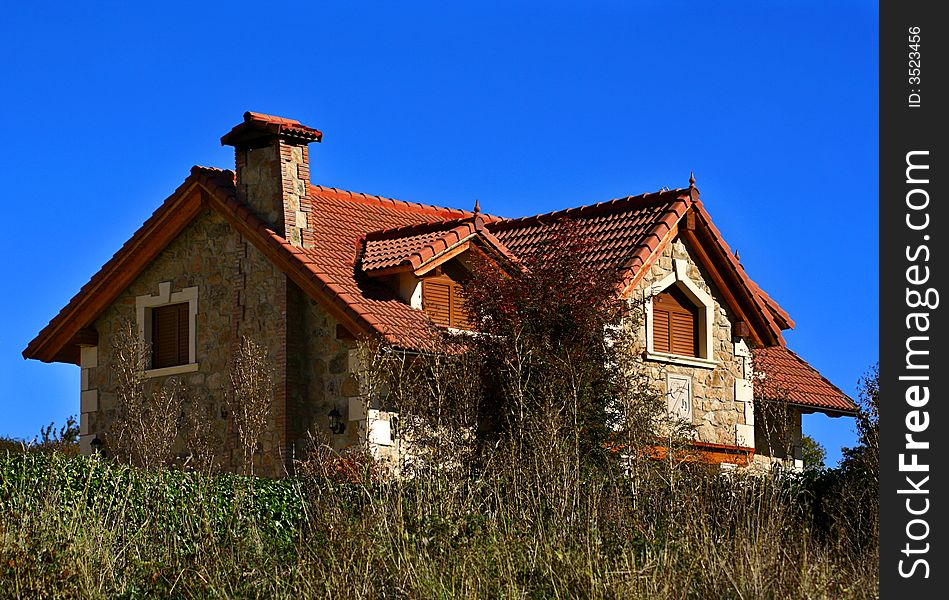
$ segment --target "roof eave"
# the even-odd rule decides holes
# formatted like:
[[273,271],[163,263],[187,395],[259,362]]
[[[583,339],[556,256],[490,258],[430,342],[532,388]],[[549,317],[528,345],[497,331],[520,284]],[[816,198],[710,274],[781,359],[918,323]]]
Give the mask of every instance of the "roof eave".
[[177,190],[165,200],[122,247],[90,279],[22,351],[24,359],[34,359],[46,362],[74,362],[75,352],[63,350],[78,332],[91,325],[108,303],[100,300],[103,296],[103,290],[112,291],[117,287],[125,288],[157,254],[165,244],[158,249],[148,247],[147,242],[158,233],[171,240],[199,213],[204,203],[203,195],[194,193],[199,186],[193,171]]
[[855,409],[845,409],[820,406],[798,402],[788,401],[784,404],[799,410],[803,413],[810,413],[819,412],[835,418],[840,417],[855,417],[859,412]]

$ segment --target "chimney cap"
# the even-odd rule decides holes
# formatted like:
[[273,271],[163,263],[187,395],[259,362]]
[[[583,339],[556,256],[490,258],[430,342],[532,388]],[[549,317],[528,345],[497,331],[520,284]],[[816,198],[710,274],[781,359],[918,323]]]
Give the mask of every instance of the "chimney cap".
[[239,147],[259,147],[264,146],[275,138],[298,144],[308,144],[312,142],[320,142],[322,138],[322,132],[313,128],[308,127],[295,120],[282,117],[247,111],[243,114],[244,121],[236,126],[221,138],[221,144]]

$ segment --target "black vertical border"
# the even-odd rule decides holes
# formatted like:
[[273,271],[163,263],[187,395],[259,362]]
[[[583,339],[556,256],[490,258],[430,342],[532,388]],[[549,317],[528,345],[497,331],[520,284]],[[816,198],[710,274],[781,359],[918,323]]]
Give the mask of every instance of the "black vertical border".
[[[949,508],[944,490],[949,469],[949,412],[945,407],[949,399],[949,367],[944,303],[949,302],[947,242],[949,235],[949,197],[943,184],[947,159],[945,136],[948,107],[942,92],[947,71],[945,22],[936,15],[941,3],[916,0],[884,0],[880,2],[879,48],[880,122],[880,384],[881,504],[880,576],[881,598],[949,598],[949,565],[947,561],[945,515]],[[916,409],[928,412],[929,427],[914,435],[916,440],[930,442],[929,450],[907,450],[908,417]],[[940,295],[938,308],[911,308],[907,300],[907,290],[923,292],[931,287]],[[928,336],[928,340],[914,340],[913,348],[929,350],[929,355],[916,355],[914,363],[928,362],[929,369],[907,369],[907,339],[911,336]],[[910,27],[919,27],[919,82],[911,82]],[[929,155],[917,155],[913,162],[929,164],[928,172],[920,169],[910,172],[914,179],[928,179],[927,183],[907,184],[907,153],[927,150]],[[917,384],[929,387],[928,404],[914,407],[905,401],[908,387]],[[912,189],[925,189],[930,201],[924,209],[910,210],[906,200]],[[929,312],[929,331],[920,332],[906,323],[910,312]],[[929,464],[929,471],[900,471],[900,454],[909,463],[914,452],[919,463]],[[910,578],[900,574],[901,562],[904,573],[910,573],[916,559],[925,559],[928,571],[920,563]],[[923,284],[908,283],[909,275],[917,279],[926,273],[924,266],[929,268],[929,280]],[[929,493],[907,494],[911,487],[907,476]],[[925,222],[924,212],[930,221],[924,230],[913,231],[907,223],[907,217],[917,226]],[[909,375],[928,375],[929,381],[910,381],[900,378]],[[914,191],[910,200],[919,207],[925,195]],[[919,106],[912,106],[910,93],[919,93]],[[910,515],[908,508],[919,511],[928,505],[928,510],[922,515]],[[920,536],[929,529],[925,539],[911,540],[910,535]],[[906,530],[912,519],[923,519],[927,524],[914,523]],[[928,542],[928,551],[913,554],[906,549],[924,550]]]

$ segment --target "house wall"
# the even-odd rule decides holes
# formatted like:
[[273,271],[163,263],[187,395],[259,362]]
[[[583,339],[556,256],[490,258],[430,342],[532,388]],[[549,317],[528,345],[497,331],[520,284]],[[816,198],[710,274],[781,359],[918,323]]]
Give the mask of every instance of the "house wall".
[[[237,445],[237,437],[226,408],[226,395],[229,385],[228,364],[243,334],[268,348],[274,369],[275,399],[269,424],[255,462],[255,472],[269,476],[279,476],[305,448],[306,431],[314,427],[325,427],[330,406],[338,405],[343,413],[346,403],[339,390],[348,368],[349,355],[346,343],[336,339],[336,323],[323,308],[310,299],[217,213],[209,210],[197,217],[110,306],[93,324],[99,334],[99,346],[83,348],[81,412],[83,450],[89,452],[89,441],[98,435],[107,448],[115,434],[116,398],[115,348],[112,343],[125,320],[136,318],[136,296],[157,294],[160,282],[171,282],[171,292],[197,286],[196,349],[196,371],[150,378],[148,386],[160,386],[173,376],[187,386],[184,411],[201,411],[210,418],[221,448],[218,458],[225,470],[241,469],[241,452]],[[181,420],[174,452],[183,452],[190,434],[185,418]],[[345,445],[343,438],[333,444]]]
[[[733,335],[732,325],[735,320],[719,292],[710,284],[711,278],[698,263],[685,242],[678,237],[665,248],[644,277],[630,295],[629,300],[637,313],[643,316],[635,325],[636,354],[643,357],[643,364],[661,394],[668,395],[668,375],[685,376],[691,380],[692,402],[691,420],[698,442],[754,448],[755,452],[748,466],[754,471],[770,471],[776,462],[788,468],[800,468],[801,414],[793,409],[782,415],[779,428],[772,410],[763,415],[755,406],[754,383],[756,376],[753,366],[752,350],[744,340]],[[713,315],[711,333],[713,365],[696,366],[673,361],[656,360],[647,354],[647,313],[645,303],[654,286],[676,271],[675,261],[684,261],[684,274],[713,300]]]
[[712,298],[711,344],[713,365],[697,366],[644,358],[643,363],[650,377],[662,394],[668,394],[667,379],[669,374],[686,376],[691,380],[692,400],[691,421],[695,428],[698,441],[733,446],[753,446],[754,416],[752,406],[751,366],[750,353],[744,341],[733,337],[732,326],[734,319],[720,294],[708,283],[710,279],[694,258],[686,244],[680,239],[676,239],[665,248],[630,296],[630,302],[644,318],[638,319],[635,335],[637,355],[646,353],[646,330],[648,317],[644,313],[646,298],[650,297],[653,286],[675,272],[675,260],[685,261],[685,274],[691,281]]
[[785,469],[799,470],[803,469],[802,441],[802,416],[800,411],[785,406],[783,401],[756,398],[755,417],[756,421],[755,436],[756,452],[753,458],[752,467],[755,471],[768,472],[774,469],[775,465],[780,465]]
[[[157,294],[161,283],[170,281],[172,293],[191,287],[198,287],[196,326],[196,370],[151,378],[148,386],[160,386],[173,376],[187,386],[184,411],[198,411],[210,419],[221,448],[218,458],[225,470],[241,469],[241,453],[225,400],[229,385],[228,364],[243,334],[268,348],[275,369],[275,399],[269,424],[255,462],[255,472],[268,476],[281,476],[306,454],[311,437],[341,450],[365,443],[383,461],[395,463],[403,449],[389,435],[389,414],[367,405],[361,396],[357,379],[359,364],[353,341],[337,339],[337,323],[320,304],[307,296],[217,213],[209,210],[198,216],[113,303],[95,322],[100,345],[82,349],[81,427],[83,451],[97,434],[107,447],[115,434],[116,384],[114,338],[125,319],[136,319],[136,297]],[[675,261],[684,261],[686,276],[713,299],[712,342],[714,365],[697,366],[644,359],[644,365],[661,392],[665,394],[668,374],[684,375],[692,381],[692,421],[700,442],[735,446],[755,446],[751,355],[743,340],[732,339],[732,316],[683,242],[677,240],[666,247],[631,296],[631,303],[641,302],[652,286],[675,271]],[[773,461],[793,462],[794,449],[789,454],[772,451],[755,455],[755,468],[768,469]],[[348,426],[342,434],[329,433],[328,413],[335,408]],[[174,451],[183,452],[192,433],[182,418]],[[786,434],[799,448],[801,415],[797,414]],[[646,322],[641,321],[636,332],[640,353],[646,349]],[[757,446],[764,444],[760,432]]]
[[[353,341],[336,339],[337,322],[315,301],[298,290],[302,318],[298,330],[301,334],[300,342],[303,352],[298,356],[304,381],[298,388],[299,394],[294,400],[298,411],[294,445],[297,456],[303,456],[309,450],[311,439],[330,443],[334,450],[339,451],[357,444],[361,439],[358,425],[348,421],[349,401],[347,394],[358,396],[358,386],[354,386],[354,378],[350,373],[356,370],[355,345]],[[329,429],[329,412],[334,408],[341,414],[347,428],[340,434],[332,434]]]

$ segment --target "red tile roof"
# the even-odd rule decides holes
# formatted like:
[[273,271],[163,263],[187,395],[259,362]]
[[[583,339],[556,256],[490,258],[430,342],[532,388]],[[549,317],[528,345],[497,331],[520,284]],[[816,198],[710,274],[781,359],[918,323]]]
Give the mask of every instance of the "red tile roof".
[[492,234],[486,229],[485,222],[499,220],[495,217],[486,217],[478,212],[469,217],[399,227],[367,233],[358,267],[368,273],[383,270],[389,271],[402,268],[415,270],[467,241],[477,238],[496,252],[512,262],[517,262],[515,256]]
[[[652,193],[518,219],[502,219],[468,211],[402,201],[319,186],[308,188],[312,206],[308,231],[303,235],[308,248],[293,247],[237,199],[233,171],[195,167],[187,180],[174,193],[29,345],[23,356],[47,360],[79,360],[71,347],[79,330],[89,327],[126,284],[207,204],[217,209],[308,294],[322,302],[341,323],[355,332],[375,332],[401,347],[420,347],[428,338],[430,323],[424,312],[411,308],[388,286],[366,273],[405,264],[414,269],[467,239],[475,237],[516,263],[516,256],[536,249],[569,220],[586,237],[593,241],[594,250],[582,259],[590,268],[622,271],[628,283],[639,272],[690,209],[703,219],[726,264],[776,331],[781,344],[779,327],[791,326],[790,317],[749,279],[708,219],[694,187]],[[781,345],[760,350],[760,366],[769,373],[770,383],[793,383],[791,402],[838,412],[852,411],[853,402],[795,354]],[[259,128],[301,136],[319,137],[319,132],[287,119],[247,112],[244,122],[226,136],[253,136]]]
[[390,287],[361,273],[356,272],[356,256],[361,238],[370,232],[404,226],[416,226],[420,223],[437,223],[469,216],[473,214],[465,211],[402,201],[318,186],[310,186],[312,207],[310,227],[314,244],[311,249],[302,251],[305,256],[308,268],[319,275],[335,293],[360,314],[373,319],[374,330],[393,343],[410,346],[424,340],[429,329],[429,322],[425,313],[412,308],[400,299]]
[[244,121],[235,127],[221,138],[222,145],[240,145],[251,143],[255,140],[265,138],[274,134],[284,137],[307,142],[319,142],[322,138],[322,132],[303,125],[298,121],[290,119],[248,111],[244,113]]
[[365,238],[365,245],[360,263],[361,268],[366,272],[404,266],[417,268],[424,262],[475,235],[477,230],[472,219],[462,219],[436,223],[397,228],[370,233]]
[[759,390],[756,394],[772,400],[786,401],[806,407],[810,407],[827,412],[834,412],[850,415],[854,414],[856,409],[853,400],[844,393],[794,352],[785,346],[775,346],[754,350],[754,368],[763,375],[755,386]]
[[692,202],[690,189],[677,189],[616,199],[601,203],[516,219],[500,220],[487,226],[512,253],[519,255],[537,250],[569,221],[580,236],[590,239],[596,249],[581,260],[585,265],[598,270],[624,271],[628,282],[656,249],[663,238],[684,214]]

